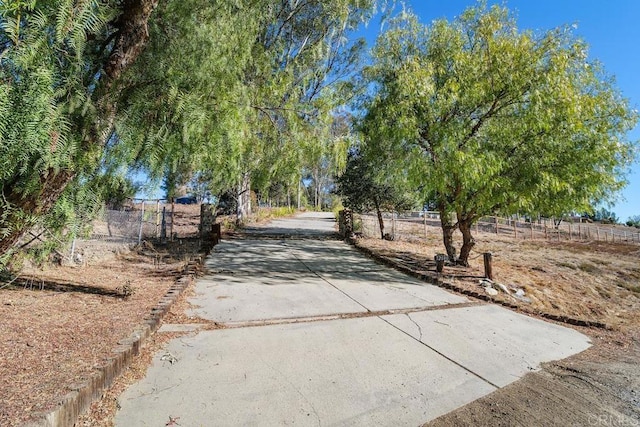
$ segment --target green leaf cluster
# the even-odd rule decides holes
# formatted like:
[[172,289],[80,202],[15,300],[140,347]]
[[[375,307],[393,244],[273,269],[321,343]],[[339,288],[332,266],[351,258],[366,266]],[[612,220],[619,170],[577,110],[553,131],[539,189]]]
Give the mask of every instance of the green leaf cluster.
[[425,198],[433,198],[443,214],[454,214],[458,224],[469,224],[485,215],[522,213],[552,215],[588,210],[593,203],[608,199],[625,184],[624,174],[635,156],[635,144],[627,139],[626,134],[637,122],[637,113],[631,109],[601,65],[588,60],[587,45],[575,36],[569,26],[540,33],[519,30],[510,12],[501,6],[487,7],[481,3],[468,9],[452,23],[441,19],[425,27],[409,12],[404,12],[378,40],[374,52],[374,63],[364,71],[374,90],[366,103],[362,129],[370,149],[397,165],[397,175],[407,175],[417,188],[422,188]]

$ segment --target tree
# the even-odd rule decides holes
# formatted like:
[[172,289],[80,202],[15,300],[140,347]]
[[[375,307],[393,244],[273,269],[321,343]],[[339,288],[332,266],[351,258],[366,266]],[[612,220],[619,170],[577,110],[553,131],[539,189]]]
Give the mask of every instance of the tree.
[[635,215],[630,217],[629,217],[626,223],[627,226],[632,227],[640,228],[640,215]]
[[344,206],[359,212],[366,212],[376,210],[381,238],[385,239],[384,224],[382,211],[389,211],[393,212],[409,210],[415,206],[415,201],[408,192],[399,185],[388,182],[381,175],[382,168],[356,148],[351,150],[348,155],[346,168],[343,174],[336,177],[336,193],[342,196]]
[[134,166],[169,184],[211,171],[211,192],[218,195],[235,187],[241,215],[247,207],[252,177],[259,176],[292,182],[293,168],[302,164],[302,141],[317,128],[328,125],[331,110],[344,99],[349,86],[336,83],[347,73],[352,73],[362,44],[348,41],[346,35],[373,12],[374,0],[285,1],[251,0],[108,0],[65,0],[53,1],[9,0],[0,3],[0,256],[6,253],[23,233],[54,209],[58,200],[66,199],[58,208],[67,207],[74,194],[105,164],[115,171]]
[[[440,213],[444,245],[450,259],[466,266],[473,245],[472,224],[484,215],[544,212],[559,215],[565,212],[587,210],[593,201],[603,201],[623,186],[625,170],[632,160],[635,146],[626,139],[626,133],[637,123],[637,116],[598,63],[588,61],[586,44],[574,36],[570,27],[554,29],[540,34],[518,30],[514,19],[505,7],[481,5],[467,9],[454,23],[440,20],[425,28],[411,13],[404,12],[378,40],[374,52],[374,63],[364,72],[373,87],[363,122],[363,130],[379,156],[402,166],[399,170],[434,199]],[[463,242],[459,257],[453,244],[453,233],[456,228],[462,232]]]
[[120,88],[118,82],[123,73],[138,57],[148,37],[147,22],[158,0],[96,1],[42,1],[8,0],[0,3],[0,174],[0,258],[5,258],[12,245],[33,225],[47,216],[71,207],[70,201],[80,194],[82,185],[70,185],[78,175],[91,175],[98,166],[101,152],[110,139],[117,110],[117,100]]
[[590,216],[591,220],[598,221],[604,224],[617,224],[619,220],[615,212],[609,210],[604,207],[602,207],[595,211],[593,215]]
[[[223,1],[185,0],[168,2],[159,7],[157,18],[151,22],[151,42],[131,73],[121,131],[136,154],[132,155],[157,175],[185,169],[195,173],[212,171],[212,194],[221,194],[232,188],[237,200],[239,221],[250,211],[250,190],[265,192],[272,182],[284,182],[292,188],[301,180],[301,170],[317,147],[322,147],[331,124],[333,109],[350,95],[350,85],[340,83],[343,76],[353,73],[363,46],[361,41],[349,41],[346,36],[371,15],[374,1],[347,0],[274,2],[266,0],[233,2]],[[153,109],[149,109],[149,100],[153,100]],[[194,20],[193,10],[199,11]]]

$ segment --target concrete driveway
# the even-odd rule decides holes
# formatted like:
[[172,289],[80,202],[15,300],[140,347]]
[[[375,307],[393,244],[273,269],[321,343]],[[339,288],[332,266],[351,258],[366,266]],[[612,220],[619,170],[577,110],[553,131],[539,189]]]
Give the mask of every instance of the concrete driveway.
[[[307,213],[294,219],[274,221],[268,229],[252,229],[249,239],[226,241],[217,246],[206,262],[209,273],[197,281],[192,315],[227,325],[225,330],[198,330],[170,342],[166,349],[157,354],[144,379],[127,390],[118,400],[121,408],[116,417],[117,426],[165,426],[172,418],[182,426],[277,426],[281,425],[322,426],[418,426],[509,384],[548,361],[560,359],[589,348],[589,339],[576,331],[509,311],[501,307],[475,302],[420,281],[373,262],[343,242],[330,239],[334,224],[330,214]],[[174,330],[180,327],[164,325],[160,332]]]

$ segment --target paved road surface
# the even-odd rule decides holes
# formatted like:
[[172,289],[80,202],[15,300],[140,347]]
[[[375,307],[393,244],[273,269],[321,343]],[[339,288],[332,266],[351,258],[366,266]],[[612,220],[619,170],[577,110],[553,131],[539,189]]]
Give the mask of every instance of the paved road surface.
[[[355,426],[417,426],[509,384],[546,361],[557,360],[586,349],[590,344],[588,338],[574,330],[521,315],[495,305],[477,303],[377,264],[340,241],[329,239],[334,227],[330,214],[306,214],[293,219],[274,221],[268,229],[254,229],[248,239],[223,241],[206,260],[209,273],[196,282],[193,315],[225,324],[229,328],[218,330],[196,330],[184,337],[172,340],[166,349],[157,354],[145,378],[127,390],[119,399],[121,408],[116,417],[117,426],[164,426],[172,416],[182,426]],[[172,364],[162,358],[167,352],[178,360]],[[178,329],[184,326],[164,325],[160,332]]]

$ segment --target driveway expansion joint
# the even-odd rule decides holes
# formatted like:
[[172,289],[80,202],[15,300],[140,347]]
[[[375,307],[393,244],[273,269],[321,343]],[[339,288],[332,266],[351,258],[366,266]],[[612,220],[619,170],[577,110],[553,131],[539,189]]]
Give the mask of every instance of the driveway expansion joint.
[[391,315],[416,313],[421,312],[463,308],[485,305],[487,303],[477,302],[468,302],[464,303],[446,304],[431,306],[397,309],[393,309],[378,311],[373,311],[346,313],[298,317],[290,317],[241,321],[234,322],[218,323],[222,328],[229,328],[227,329],[267,326],[288,324],[317,322],[350,319],[376,317]]

